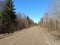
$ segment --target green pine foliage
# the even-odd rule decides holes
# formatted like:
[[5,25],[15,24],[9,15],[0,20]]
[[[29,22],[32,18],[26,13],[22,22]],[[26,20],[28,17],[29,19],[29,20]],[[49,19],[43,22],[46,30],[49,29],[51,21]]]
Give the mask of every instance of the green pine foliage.
[[[13,1],[11,0],[5,0],[4,4],[4,8],[1,13],[2,17],[2,28],[1,32],[4,33],[8,33],[16,31],[14,29],[16,21],[14,20],[16,20],[16,16],[14,11],[15,9],[14,8]],[[11,28],[11,26],[12,26],[12,27]]]

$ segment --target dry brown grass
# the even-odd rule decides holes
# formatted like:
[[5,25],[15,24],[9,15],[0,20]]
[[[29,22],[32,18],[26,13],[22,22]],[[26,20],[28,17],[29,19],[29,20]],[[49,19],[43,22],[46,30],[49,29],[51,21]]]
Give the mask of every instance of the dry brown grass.
[[49,30],[48,32],[52,34],[56,39],[60,39],[60,31],[58,30]]
[[11,36],[13,33],[8,34],[8,33],[4,34],[0,34],[0,39],[2,39],[6,37]]

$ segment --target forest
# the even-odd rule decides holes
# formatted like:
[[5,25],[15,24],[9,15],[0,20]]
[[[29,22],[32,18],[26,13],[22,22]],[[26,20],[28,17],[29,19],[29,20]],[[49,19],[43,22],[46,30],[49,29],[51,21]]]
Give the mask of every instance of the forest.
[[11,0],[0,0],[0,33],[13,33],[15,31],[20,30],[24,28],[27,28],[31,26],[33,26],[37,23],[34,23],[32,19],[29,18],[29,16],[25,16],[25,14],[19,13],[18,13],[14,10],[17,10],[13,7],[15,6],[13,1]]

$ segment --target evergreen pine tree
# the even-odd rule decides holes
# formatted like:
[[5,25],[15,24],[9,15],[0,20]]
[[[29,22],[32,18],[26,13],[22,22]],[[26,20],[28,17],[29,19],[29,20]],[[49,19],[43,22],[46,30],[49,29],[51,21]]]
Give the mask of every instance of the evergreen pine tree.
[[4,3],[4,9],[2,11],[2,31],[3,33],[7,33],[14,32],[14,28],[15,24],[16,20],[15,22],[16,16],[14,11],[15,9],[14,8],[13,1],[11,0],[5,0]]

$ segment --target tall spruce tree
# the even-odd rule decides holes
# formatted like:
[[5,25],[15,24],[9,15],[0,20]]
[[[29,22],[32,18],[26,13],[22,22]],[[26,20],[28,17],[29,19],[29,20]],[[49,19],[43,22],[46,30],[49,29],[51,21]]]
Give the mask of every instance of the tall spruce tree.
[[14,32],[14,29],[12,28],[14,28],[16,16],[14,11],[15,9],[14,8],[13,1],[11,0],[5,0],[4,3],[4,9],[2,11],[2,31],[0,32],[7,33]]
[[16,16],[14,11],[15,9],[14,8],[13,1],[11,0],[6,0],[5,3],[5,10],[4,10],[6,15],[9,15],[10,21],[15,22]]

